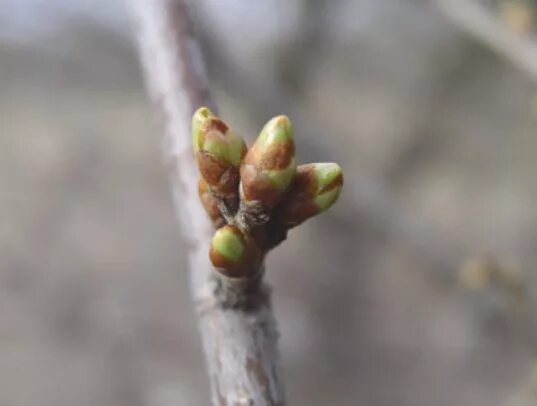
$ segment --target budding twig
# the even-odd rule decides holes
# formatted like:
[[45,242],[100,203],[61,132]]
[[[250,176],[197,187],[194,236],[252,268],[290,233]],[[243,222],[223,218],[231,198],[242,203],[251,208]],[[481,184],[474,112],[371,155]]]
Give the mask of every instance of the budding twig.
[[[278,359],[277,343],[278,335],[270,303],[269,291],[261,281],[262,265],[255,278],[227,278],[242,282],[234,283],[235,289],[222,289],[223,277],[217,277],[207,255],[208,245],[213,231],[209,219],[217,226],[225,222],[219,202],[215,211],[214,204],[220,190],[207,194],[209,185],[201,184],[198,191],[196,164],[191,151],[190,135],[191,131],[190,120],[195,109],[202,105],[212,106],[197,41],[193,34],[187,11],[182,0],[132,0],[131,7],[148,89],[166,125],[165,153],[169,164],[176,212],[188,247],[187,256],[192,281],[191,290],[197,306],[199,326],[212,389],[212,404],[217,405],[252,405],[261,406],[284,405],[284,390]],[[198,194],[210,216],[206,216],[198,200]],[[229,161],[234,162],[234,156],[229,154],[231,146],[227,144]]]
[[[211,261],[223,278],[222,286],[236,290],[237,283],[259,279],[261,262],[266,253],[284,240],[288,230],[300,224],[307,219],[328,209],[337,200],[343,184],[343,176],[340,166],[334,163],[318,163],[296,166],[292,123],[286,116],[278,116],[268,121],[254,144],[248,151],[243,140],[235,134],[225,122],[217,117],[206,107],[201,107],[194,113],[192,121],[193,142],[201,177],[201,185],[206,185],[211,194],[208,198],[204,189],[199,195],[215,226],[223,218],[228,224],[217,230],[212,240],[210,255]],[[219,202],[216,206],[211,198]],[[228,202],[233,202],[232,210]],[[240,165],[240,180],[238,169]]]

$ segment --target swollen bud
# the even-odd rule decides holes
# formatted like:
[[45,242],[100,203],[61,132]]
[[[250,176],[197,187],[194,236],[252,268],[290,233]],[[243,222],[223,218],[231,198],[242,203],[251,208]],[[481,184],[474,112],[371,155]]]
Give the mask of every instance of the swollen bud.
[[336,163],[314,163],[310,164],[300,165],[297,169],[296,177],[293,184],[285,198],[278,207],[275,215],[279,223],[284,225],[287,228],[291,228],[300,224],[309,218],[326,210],[336,201],[339,196],[343,183],[343,176],[341,168]]
[[265,125],[255,143],[246,155],[240,168],[241,182],[241,197],[245,202],[258,201],[266,209],[273,208],[281,198],[293,180],[296,172],[295,151],[291,121],[285,116],[276,116]]
[[226,224],[226,222],[220,211],[218,204],[218,200],[214,197],[209,188],[206,182],[203,178],[200,178],[198,185],[198,191],[199,197],[205,210],[209,216],[215,228],[219,228]]
[[227,225],[218,229],[215,233],[211,242],[211,246],[209,254],[211,261],[215,268],[224,275],[230,277],[247,277],[252,275],[258,267],[261,256],[260,250],[252,239],[244,235],[239,228],[233,225]]
[[[212,191],[222,196],[227,196],[236,194],[239,181],[239,166],[242,159],[246,153],[246,146],[243,140],[233,132],[225,122],[216,117],[207,117],[203,119],[203,114],[209,114],[206,112],[198,110],[194,116],[193,125],[193,129],[194,135],[193,139],[197,162],[201,175],[210,187]],[[196,130],[198,123],[201,123],[200,128]]]

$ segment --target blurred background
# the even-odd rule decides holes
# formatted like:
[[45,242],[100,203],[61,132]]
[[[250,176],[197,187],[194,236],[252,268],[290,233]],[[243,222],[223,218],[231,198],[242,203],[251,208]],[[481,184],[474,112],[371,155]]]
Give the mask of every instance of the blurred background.
[[[537,41],[537,3],[533,0],[255,0],[191,0],[207,60],[213,89],[223,117],[251,142],[266,119],[282,112],[294,120],[300,161],[338,161],[344,169],[347,184],[339,202],[329,212],[292,232],[287,242],[268,256],[268,278],[274,289],[274,306],[282,337],[280,343],[290,405],[440,405],[528,406],[537,404]],[[0,223],[0,405],[11,406],[146,406],[209,405],[209,390],[189,292],[182,239],[176,224],[161,155],[161,132],[146,96],[130,31],[127,4],[119,0],[0,0],[0,205],[4,211]]]

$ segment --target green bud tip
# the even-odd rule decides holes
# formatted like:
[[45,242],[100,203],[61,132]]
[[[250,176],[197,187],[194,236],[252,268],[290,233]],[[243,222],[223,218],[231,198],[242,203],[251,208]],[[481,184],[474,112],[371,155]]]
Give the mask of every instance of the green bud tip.
[[[225,124],[218,119],[211,119],[208,120],[220,121],[224,126],[216,126],[218,133],[207,132],[201,143],[200,149],[217,157],[235,167],[239,166],[246,149],[244,142],[239,136],[228,127],[224,129]],[[201,131],[203,133],[209,124],[207,123]]]
[[200,150],[202,141],[201,138],[200,130],[205,121],[209,118],[214,116],[210,109],[206,107],[200,107],[194,114],[192,120],[192,129],[193,145],[196,152]]
[[284,191],[290,184],[294,178],[296,171],[296,162],[293,157],[287,168],[279,169],[267,170],[266,173],[268,177],[279,192]]
[[212,249],[226,259],[232,262],[237,262],[241,260],[244,254],[246,247],[240,235],[239,236],[233,227],[228,225],[217,230],[212,240]]
[[271,144],[278,143],[282,143],[288,141],[293,143],[293,130],[291,122],[287,116],[282,115],[275,117],[268,121],[263,128],[255,144],[259,143],[259,147],[263,147]]
[[318,192],[320,192],[335,182],[338,178],[342,176],[342,169],[338,164],[334,163],[316,163],[314,166],[314,171],[317,182]]
[[325,211],[332,205],[333,205],[339,196],[341,189],[343,180],[341,167],[337,164],[333,163],[318,163],[314,165],[314,175],[316,179],[317,186],[315,194],[314,203],[316,204],[320,211]]

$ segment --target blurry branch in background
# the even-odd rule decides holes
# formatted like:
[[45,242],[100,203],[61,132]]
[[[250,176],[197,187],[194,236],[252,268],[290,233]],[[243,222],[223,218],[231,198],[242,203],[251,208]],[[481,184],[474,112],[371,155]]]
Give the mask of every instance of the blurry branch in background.
[[190,123],[193,112],[202,105],[215,109],[209,93],[205,70],[198,43],[193,33],[187,10],[182,0],[131,0],[130,5],[148,90],[166,125],[166,137],[164,151],[169,168],[176,212],[187,246],[188,265],[190,269],[192,294],[197,306],[199,325],[212,387],[212,400],[214,405],[284,405],[284,394],[277,354],[277,333],[268,291],[261,286],[256,306],[249,309],[224,308],[222,301],[216,297],[216,286],[215,273],[207,255],[213,228],[198,199],[197,177],[198,173],[192,152]]
[[532,355],[537,358],[537,327],[535,316],[537,305],[535,294],[532,290],[526,275],[517,268],[506,264],[490,256],[470,257],[459,266],[459,283],[462,288],[476,295],[485,295],[498,298],[500,303],[496,305],[500,309],[494,309],[493,313],[502,312],[516,331],[522,342],[530,351]]
[[[500,0],[497,7],[490,7],[477,0],[434,0],[444,15],[466,33],[512,63],[518,68],[529,74],[531,81],[537,81],[537,39],[534,34],[536,6],[529,0]],[[506,304],[503,313],[514,321],[524,343],[537,358],[537,297],[529,282],[518,271],[505,266],[490,258],[470,258],[459,265],[459,282],[462,287],[475,293],[492,291],[501,296]]]
[[[466,33],[507,59],[531,76],[532,80],[537,81],[537,40],[529,33],[533,20],[534,7],[530,3],[519,0],[509,0],[501,2],[501,6],[499,15],[476,0],[434,0],[444,15]],[[524,18],[524,6],[527,14]]]
[[302,2],[300,16],[298,23],[298,29],[295,30],[293,37],[287,40],[279,59],[277,74],[285,87],[292,90],[295,93],[302,91],[308,83],[307,70],[304,69],[303,61],[307,60],[311,60],[313,56],[321,54],[323,49],[326,45],[326,29],[328,25],[326,18],[329,0],[308,0]]
[[510,397],[504,402],[504,406],[533,406],[537,404],[537,358],[531,366],[524,380]]
[[482,257],[474,257],[465,261],[459,269],[459,278],[462,285],[469,290],[478,291],[490,287],[494,287],[503,292],[510,300],[509,306],[512,308],[513,312],[521,312],[526,305],[529,298],[529,292],[527,286],[527,282],[522,274],[518,269],[502,265],[492,258]]

